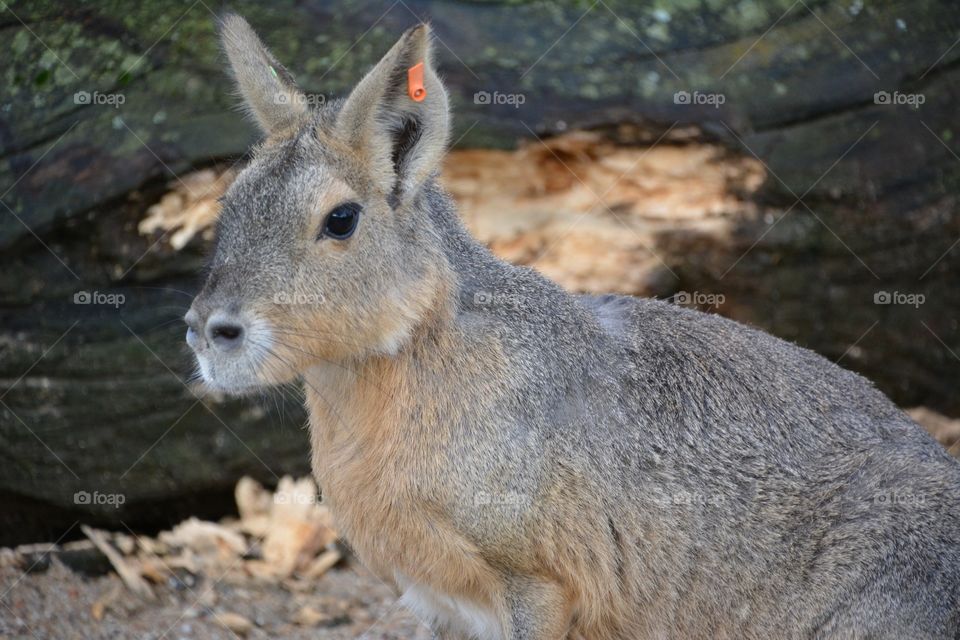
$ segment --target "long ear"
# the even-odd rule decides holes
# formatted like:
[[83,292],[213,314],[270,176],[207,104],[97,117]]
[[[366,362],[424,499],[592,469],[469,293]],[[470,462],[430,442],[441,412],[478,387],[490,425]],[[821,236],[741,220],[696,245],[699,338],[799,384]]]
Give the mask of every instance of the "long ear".
[[429,26],[420,25],[407,31],[373,69],[365,76],[348,97],[339,113],[336,126],[338,137],[360,154],[378,189],[396,207],[413,196],[428,177],[435,172],[445,151],[449,133],[449,114],[447,94],[434,68]]
[[306,101],[290,75],[275,59],[262,43],[247,22],[237,14],[228,14],[221,19],[220,32],[222,44],[230,62],[233,75],[247,107],[263,131],[269,135],[292,127],[298,123],[307,109]]

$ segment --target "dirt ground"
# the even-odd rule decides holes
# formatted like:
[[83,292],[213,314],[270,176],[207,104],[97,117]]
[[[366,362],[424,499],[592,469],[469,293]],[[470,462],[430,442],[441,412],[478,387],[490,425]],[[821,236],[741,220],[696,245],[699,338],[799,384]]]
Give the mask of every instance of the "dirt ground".
[[253,581],[237,582],[228,577],[184,574],[182,579],[172,577],[154,588],[156,599],[152,602],[144,601],[129,592],[115,572],[93,577],[80,575],[55,560],[42,570],[35,567],[32,573],[11,565],[0,568],[0,640],[92,640],[109,639],[168,640],[293,639],[430,639],[430,632],[398,603],[391,589],[356,563],[334,569],[312,582],[293,591],[288,585]]
[[349,638],[423,640],[431,637],[430,631],[400,605],[392,588],[364,568],[338,540],[328,508],[320,502],[313,479],[283,477],[274,491],[247,477],[238,482],[235,495],[240,518],[228,517],[218,522],[189,518],[170,530],[151,535],[78,527],[85,537],[60,544],[35,544],[0,550],[0,640],[99,640],[104,639],[170,640],[341,639]]

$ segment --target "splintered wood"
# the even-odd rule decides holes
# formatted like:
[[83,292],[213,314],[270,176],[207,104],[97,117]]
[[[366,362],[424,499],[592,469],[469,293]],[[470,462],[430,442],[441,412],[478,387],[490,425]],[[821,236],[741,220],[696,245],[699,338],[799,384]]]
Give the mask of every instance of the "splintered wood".
[[157,231],[171,232],[167,241],[176,250],[182,249],[196,234],[203,232],[204,239],[212,239],[212,228],[220,208],[217,200],[226,190],[235,178],[235,173],[231,170],[219,171],[212,169],[205,169],[187,175],[170,184],[172,189],[157,203],[148,208],[147,215],[138,226],[138,231],[143,235],[150,235]]
[[[458,203],[460,214],[472,233],[501,257],[514,263],[532,266],[571,290],[656,295],[670,272],[668,264],[678,238],[684,247],[697,242],[724,241],[737,221],[762,214],[750,196],[761,186],[766,174],[759,160],[731,154],[718,145],[667,140],[651,146],[615,144],[596,132],[575,132],[542,141],[525,142],[515,151],[462,150],[449,153],[440,179]],[[139,227],[142,235],[170,234],[168,242],[175,250],[183,247],[197,234],[207,240],[220,207],[217,201],[235,177],[234,172],[205,169],[172,184],[172,191],[150,209]]]
[[532,267],[574,291],[657,295],[668,278],[672,236],[701,237],[723,242],[735,221],[758,213],[749,196],[763,183],[765,172],[758,161],[732,156],[717,145],[663,143],[647,147],[615,145],[597,133],[577,132],[542,141],[527,142],[514,151],[475,150],[452,153],[446,164],[442,180],[457,201],[461,215],[473,234],[504,260]]

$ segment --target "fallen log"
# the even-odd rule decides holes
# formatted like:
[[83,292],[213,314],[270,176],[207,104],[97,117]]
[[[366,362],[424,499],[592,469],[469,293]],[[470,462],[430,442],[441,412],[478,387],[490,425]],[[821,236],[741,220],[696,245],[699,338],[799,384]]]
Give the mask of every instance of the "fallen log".
[[[742,2],[682,3],[667,7],[620,2],[500,3],[417,1],[386,6],[314,1],[268,6],[242,0],[235,4],[316,100],[332,99],[353,84],[404,27],[429,16],[438,35],[440,60],[456,111],[456,146],[505,148],[575,129],[593,129],[619,145],[723,146],[736,163],[755,160],[763,171],[763,184],[738,198],[749,205],[730,213],[723,235],[682,226],[657,228],[651,245],[622,248],[623,273],[631,293],[724,295],[719,311],[820,351],[871,378],[904,406],[926,405],[951,416],[960,413],[956,387],[960,348],[956,275],[960,260],[958,125],[958,15],[950,2]],[[193,168],[233,164],[256,138],[253,129],[236,113],[206,3],[38,3],[5,5],[0,17],[8,46],[0,116],[0,233],[5,265],[0,274],[0,494],[10,507],[0,517],[0,543],[58,537],[76,522],[158,526],[221,508],[240,474],[266,481],[307,471],[306,440],[297,401],[279,397],[250,405],[197,396],[188,382],[192,368],[178,321],[194,292],[205,249],[201,237],[177,250],[162,233],[140,235],[143,213]],[[603,201],[584,222],[603,229],[622,203]],[[557,167],[573,162],[560,149]]]

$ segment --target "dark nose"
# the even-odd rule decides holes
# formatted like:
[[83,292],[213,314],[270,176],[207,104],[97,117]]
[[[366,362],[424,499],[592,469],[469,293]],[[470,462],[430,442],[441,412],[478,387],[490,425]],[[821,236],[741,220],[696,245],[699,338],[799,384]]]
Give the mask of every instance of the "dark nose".
[[245,331],[243,325],[235,318],[218,314],[214,314],[207,322],[205,328],[207,340],[216,348],[226,351],[235,349],[243,343],[245,335]]
[[184,319],[188,327],[187,331],[186,340],[190,347],[196,350],[212,347],[221,351],[231,351],[241,346],[244,342],[246,332],[243,322],[231,314],[220,311],[215,312],[207,318],[203,318],[195,309],[191,309],[186,315]]

